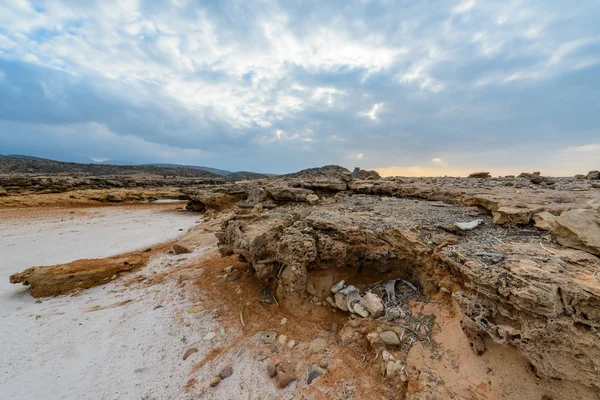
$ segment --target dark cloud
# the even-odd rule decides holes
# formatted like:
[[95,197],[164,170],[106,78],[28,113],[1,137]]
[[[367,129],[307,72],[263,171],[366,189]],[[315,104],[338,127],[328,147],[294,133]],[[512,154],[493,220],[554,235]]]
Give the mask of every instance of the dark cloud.
[[338,163],[346,166],[439,168],[440,173],[471,168],[519,169],[532,165],[568,171],[595,167],[570,148],[599,144],[600,84],[600,7],[593,2],[584,2],[576,9],[560,1],[462,2],[310,1],[274,2],[179,2],[169,5],[148,1],[139,5],[56,1],[31,4],[30,10],[0,6],[0,117],[0,153],[22,153],[81,162],[93,157],[138,162],[172,162],[204,164],[226,169],[284,172],[321,164]]

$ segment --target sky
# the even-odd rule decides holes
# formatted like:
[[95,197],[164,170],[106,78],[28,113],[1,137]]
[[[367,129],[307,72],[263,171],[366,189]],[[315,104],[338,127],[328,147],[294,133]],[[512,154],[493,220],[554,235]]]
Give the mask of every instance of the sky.
[[411,0],[326,0],[255,1],[131,0],[109,1],[52,0],[48,1],[6,0],[0,1],[0,154],[23,154],[75,162],[114,160],[133,163],[170,163],[202,165],[231,170],[282,173],[329,164],[377,170],[384,175],[433,176],[468,174],[477,170],[500,175],[536,170],[548,175],[572,175],[600,168],[600,2],[596,0],[485,1]]

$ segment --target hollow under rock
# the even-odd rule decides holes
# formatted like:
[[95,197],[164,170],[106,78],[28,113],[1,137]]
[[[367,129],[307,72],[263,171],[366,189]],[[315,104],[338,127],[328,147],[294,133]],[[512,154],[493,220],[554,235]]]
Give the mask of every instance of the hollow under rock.
[[[598,372],[600,356],[600,286],[594,277],[599,258],[583,251],[570,249],[552,244],[552,234],[529,227],[506,227],[495,224],[488,212],[474,206],[464,206],[421,200],[363,195],[337,196],[335,203],[315,207],[292,203],[271,211],[258,214],[235,215],[223,224],[223,231],[218,234],[220,251],[225,255],[239,254],[251,265],[256,275],[271,287],[276,297],[312,298],[323,302],[331,295],[330,288],[342,278],[362,291],[372,283],[383,280],[402,279],[415,283],[426,293],[448,292],[461,309],[463,332],[469,337],[476,352],[486,351],[481,337],[488,335],[496,342],[514,346],[529,360],[540,376],[570,380],[599,389]],[[447,227],[474,219],[484,220],[481,225],[470,231],[451,231]]]

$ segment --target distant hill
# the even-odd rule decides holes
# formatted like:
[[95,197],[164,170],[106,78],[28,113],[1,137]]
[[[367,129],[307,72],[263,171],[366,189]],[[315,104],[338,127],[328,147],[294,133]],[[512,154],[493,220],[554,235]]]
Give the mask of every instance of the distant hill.
[[0,156],[0,173],[27,173],[50,174],[73,174],[97,176],[108,175],[122,175],[141,174],[164,175],[186,177],[217,178],[221,178],[224,176],[201,169],[180,166],[176,167],[164,167],[149,165],[114,165],[99,163],[82,164],[78,163],[56,161],[52,160],[28,156],[14,155]]
[[227,176],[233,173],[230,171],[214,168],[202,166],[185,165],[175,164],[144,164],[141,166],[153,166],[157,167],[176,168],[185,168],[202,170],[210,172],[217,175]]
[[349,175],[350,171],[343,167],[336,165],[327,165],[327,166],[305,169],[298,172],[282,175],[282,177],[297,178],[312,178],[319,177],[338,178],[345,175]]
[[272,176],[274,175],[269,175],[251,172],[245,171],[240,171],[236,172],[233,172],[226,176],[227,179],[233,181],[245,180],[262,179],[270,177],[268,176]]

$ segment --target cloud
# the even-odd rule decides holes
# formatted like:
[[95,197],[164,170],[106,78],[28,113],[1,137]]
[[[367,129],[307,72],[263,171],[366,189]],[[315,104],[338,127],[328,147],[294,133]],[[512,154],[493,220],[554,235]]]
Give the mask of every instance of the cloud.
[[[600,86],[600,4],[580,1],[578,7],[556,0],[546,2],[511,0],[505,2],[441,1],[433,8],[422,2],[354,1],[269,2],[259,6],[227,0],[218,2],[182,1],[158,2],[75,2],[64,0],[14,0],[0,4],[0,126],[11,128],[0,132],[0,153],[14,152],[69,159],[96,157],[126,160],[201,163],[228,169],[251,169],[269,172],[286,172],[321,164],[361,162],[363,169],[402,165],[415,173],[493,169],[511,162],[515,169],[544,164],[553,156],[558,168],[572,168],[564,149],[596,143],[599,110],[595,99]],[[91,142],[103,146],[100,153],[76,138],[74,130]],[[516,159],[514,148],[535,149]],[[492,157],[480,157],[492,149],[496,151]],[[594,160],[585,161],[591,170]]]

